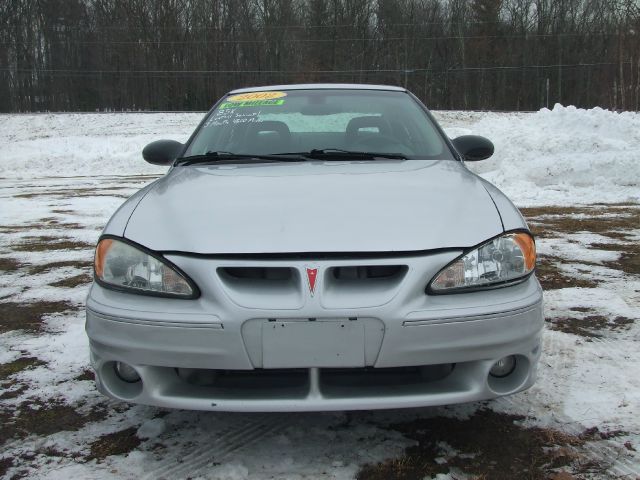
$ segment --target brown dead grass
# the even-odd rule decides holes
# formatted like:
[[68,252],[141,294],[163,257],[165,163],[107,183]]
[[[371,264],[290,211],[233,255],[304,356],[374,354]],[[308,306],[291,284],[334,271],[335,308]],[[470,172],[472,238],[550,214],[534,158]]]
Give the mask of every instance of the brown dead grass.
[[16,398],[25,393],[28,389],[27,385],[19,384],[14,381],[10,381],[2,384],[2,394],[0,394],[0,400],[4,400]]
[[628,253],[626,252],[622,254],[618,260],[610,262],[604,262],[604,264],[610,268],[616,268],[630,274],[640,275],[640,255],[637,253]]
[[553,215],[574,215],[578,214],[591,215],[598,211],[592,207],[584,206],[572,206],[568,207],[560,206],[542,206],[540,207],[528,207],[519,209],[522,214],[527,218],[532,218]]
[[[594,243],[587,247],[593,249],[620,252],[620,257],[614,261],[603,262],[604,266],[630,274],[640,274],[640,242],[629,242],[631,231],[640,229],[640,205],[627,204],[599,205],[587,207],[544,207],[526,208],[520,209],[524,216],[528,218],[532,231],[537,237],[550,238],[556,237],[560,234],[572,234],[582,232],[589,232],[602,235],[619,241],[615,243]],[[551,263],[551,257],[546,260],[541,256],[538,269],[540,277],[547,277],[545,281],[549,286],[544,288],[562,288],[563,283],[571,283],[578,284],[572,286],[584,286],[584,280],[572,279],[558,272]],[[554,256],[553,262],[567,262]]]
[[24,370],[33,368],[39,366],[46,365],[46,363],[34,357],[21,357],[11,362],[3,364],[0,364],[0,382],[7,380],[11,376]]
[[8,471],[14,465],[14,461],[11,457],[8,457],[0,459],[0,478],[6,478],[6,475]]
[[91,262],[85,261],[71,260],[73,261],[60,261],[39,265],[35,265],[30,267],[28,273],[31,275],[35,275],[49,272],[55,269],[66,267],[74,267],[78,269],[87,269],[91,266]]
[[83,285],[87,285],[93,281],[93,276],[87,273],[83,273],[78,275],[72,276],[49,284],[52,286],[64,288],[72,288]]
[[104,435],[90,444],[90,453],[86,460],[91,460],[95,459],[101,461],[107,457],[113,455],[121,455],[126,454],[134,450],[140,445],[141,441],[136,435],[137,428],[131,427],[124,430]]
[[83,188],[68,189],[62,190],[33,192],[14,195],[14,198],[33,199],[43,197],[58,199],[64,199],[78,197],[99,197],[103,196],[128,198],[128,195],[124,195],[120,193],[109,193],[113,191],[117,192],[121,190],[131,190],[131,187],[123,187],[114,186],[105,189]]
[[622,271],[628,274],[640,275],[640,242],[634,243],[615,243],[611,244],[597,243],[591,244],[590,247],[595,249],[619,252],[621,256],[616,260],[603,262],[604,265],[610,268]]
[[59,301],[55,302],[47,301],[27,303],[8,302],[0,303],[0,333],[15,330],[39,331],[42,327],[43,317],[46,315],[79,310],[78,306],[65,301]]
[[548,290],[574,287],[593,288],[599,285],[597,281],[590,279],[581,279],[573,277],[561,271],[558,265],[567,263],[563,258],[552,256],[539,256],[537,261],[536,270],[536,276],[544,290]]
[[21,232],[35,230],[35,231],[49,229],[81,229],[86,228],[85,226],[75,222],[69,222],[61,221],[61,219],[54,217],[40,218],[37,222],[18,225],[6,225],[0,226],[0,232],[5,233],[19,233]]
[[599,338],[603,336],[603,331],[616,331],[629,329],[635,320],[625,317],[619,316],[614,318],[610,318],[600,315],[589,315],[582,318],[570,317],[562,317],[546,319],[551,329],[584,337],[588,339],[593,338]]
[[[391,428],[418,442],[415,446],[408,447],[402,457],[363,466],[356,476],[357,480],[419,480],[450,472],[453,468],[475,478],[505,480],[519,479],[540,480],[580,467],[583,459],[579,449],[586,439],[554,430],[537,427],[524,427],[515,423],[525,419],[521,416],[501,414],[488,410],[482,410],[465,420],[455,418],[439,417],[392,425]],[[443,442],[462,454],[448,457],[441,447]]]
[[10,362],[0,365],[0,389],[2,392],[0,395],[0,400],[4,400],[18,397],[27,390],[27,386],[19,383],[11,377],[16,374],[25,370],[34,368],[40,366],[46,365],[46,363],[34,357],[22,357]]
[[80,374],[74,378],[74,381],[94,381],[95,379],[95,374],[92,370],[88,369],[84,369],[81,374]]
[[76,431],[89,422],[103,420],[107,414],[104,409],[96,409],[87,414],[80,414],[73,408],[67,405],[57,404],[44,404],[36,402],[21,404],[13,416],[7,411],[0,412],[0,417],[3,427],[0,431],[0,446],[8,441],[17,438],[23,438],[32,434],[45,436],[62,431]]
[[44,251],[59,250],[66,250],[93,249],[94,245],[84,242],[77,241],[69,239],[63,239],[59,237],[49,236],[36,236],[34,237],[24,237],[25,242],[11,247],[15,251],[38,252]]
[[26,265],[12,258],[5,257],[0,259],[0,271],[7,272],[12,272],[16,271],[25,266]]
[[590,232],[616,239],[625,239],[629,236],[625,232],[636,229],[640,224],[640,208],[636,206],[608,206],[604,207],[547,207],[525,208],[520,210],[528,220],[534,235],[544,238],[555,237],[560,233],[570,234],[581,232]]

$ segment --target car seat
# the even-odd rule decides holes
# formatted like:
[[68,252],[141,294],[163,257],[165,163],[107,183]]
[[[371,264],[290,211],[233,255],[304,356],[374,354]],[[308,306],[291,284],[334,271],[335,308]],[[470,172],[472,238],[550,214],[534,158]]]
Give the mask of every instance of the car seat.
[[250,123],[245,137],[246,145],[245,150],[249,153],[261,154],[280,153],[290,152],[291,142],[291,134],[287,125],[281,121],[260,121],[262,122]]
[[[370,138],[380,136],[389,136],[390,132],[390,126],[381,116],[363,116],[353,118],[348,122],[346,129],[346,141],[347,145],[352,145],[357,143],[366,138]],[[371,132],[362,132],[360,131],[365,128],[377,128],[377,133]]]

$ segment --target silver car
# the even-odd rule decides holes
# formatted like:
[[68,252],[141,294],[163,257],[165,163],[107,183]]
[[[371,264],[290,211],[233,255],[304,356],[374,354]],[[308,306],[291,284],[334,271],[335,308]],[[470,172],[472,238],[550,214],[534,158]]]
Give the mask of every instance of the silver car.
[[543,325],[542,290],[534,274],[536,256],[534,239],[518,210],[497,188],[469,171],[463,162],[487,159],[493,152],[491,141],[472,135],[449,140],[427,109],[406,89],[387,86],[324,84],[262,87],[230,91],[210,110],[186,144],[162,139],[145,147],[143,155],[148,162],[170,166],[168,173],[129,198],[110,219],[95,250],[95,279],[87,300],[86,329],[99,390],[110,397],[129,402],[186,409],[238,411],[298,411],[372,409],[439,405],[488,399],[525,390],[535,382]]

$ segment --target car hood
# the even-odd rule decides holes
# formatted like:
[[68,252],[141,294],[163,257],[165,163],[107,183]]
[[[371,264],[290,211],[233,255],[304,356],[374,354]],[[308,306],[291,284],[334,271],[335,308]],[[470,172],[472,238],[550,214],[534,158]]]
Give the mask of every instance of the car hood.
[[503,232],[501,218],[491,198],[478,178],[457,161],[394,160],[363,162],[320,162],[185,166],[176,167],[154,185],[137,205],[125,229],[125,237],[156,251],[178,251],[205,254],[236,254],[324,252],[396,252],[472,246]]

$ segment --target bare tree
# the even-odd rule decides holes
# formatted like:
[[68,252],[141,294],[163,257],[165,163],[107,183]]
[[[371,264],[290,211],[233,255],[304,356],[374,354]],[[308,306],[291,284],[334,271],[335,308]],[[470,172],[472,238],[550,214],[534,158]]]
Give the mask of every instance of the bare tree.
[[139,109],[205,109],[230,88],[252,85],[307,81],[388,83],[407,86],[433,108],[528,110],[559,102],[578,105],[638,110],[640,101],[640,4],[635,0],[7,0],[0,5],[0,111]]

